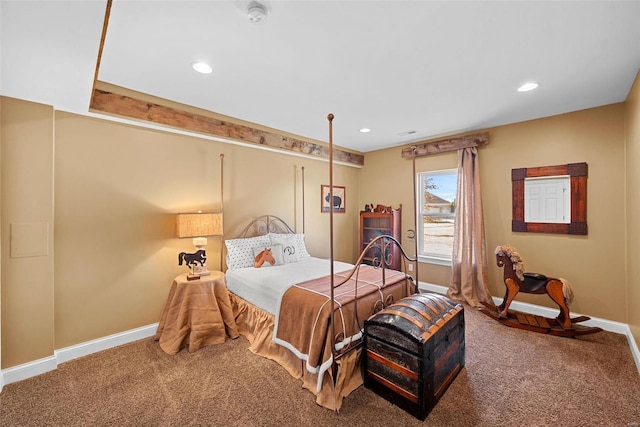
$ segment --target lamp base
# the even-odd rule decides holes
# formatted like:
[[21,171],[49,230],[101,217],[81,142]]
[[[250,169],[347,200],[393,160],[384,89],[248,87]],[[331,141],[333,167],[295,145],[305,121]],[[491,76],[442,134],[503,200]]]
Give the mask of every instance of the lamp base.
[[205,265],[201,265],[203,266],[194,266],[192,273],[194,275],[202,276],[206,276],[212,274],[208,270]]

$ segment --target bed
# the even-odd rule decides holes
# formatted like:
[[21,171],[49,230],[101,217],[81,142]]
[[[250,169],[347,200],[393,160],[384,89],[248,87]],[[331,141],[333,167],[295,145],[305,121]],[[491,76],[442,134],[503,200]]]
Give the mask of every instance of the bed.
[[[337,411],[341,408],[343,398],[364,383],[360,371],[361,339],[364,320],[384,307],[416,291],[413,279],[404,273],[386,268],[384,261],[375,266],[361,264],[361,258],[354,264],[333,261],[333,270],[331,259],[322,259],[310,256],[305,246],[303,233],[296,233],[283,221],[275,216],[265,215],[250,222],[236,238],[225,241],[227,266],[226,281],[235,318],[239,333],[248,339],[253,353],[273,360],[282,366],[295,378],[302,380],[303,387],[315,395],[317,404]],[[381,236],[369,245],[400,244],[389,236]],[[261,254],[268,249],[270,253],[267,262]],[[402,251],[405,259],[411,259]]]

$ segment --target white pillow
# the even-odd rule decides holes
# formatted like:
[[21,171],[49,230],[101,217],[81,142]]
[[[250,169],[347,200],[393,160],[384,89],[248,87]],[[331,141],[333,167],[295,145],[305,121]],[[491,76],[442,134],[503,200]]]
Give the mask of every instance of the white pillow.
[[295,234],[281,233],[269,233],[269,236],[273,244],[281,244],[283,248],[284,262],[287,263],[295,262],[299,261],[302,256],[310,256],[304,244],[304,234],[300,233]]
[[296,233],[298,234],[294,234],[298,251],[300,254],[300,256],[311,256],[308,252],[305,243],[305,235],[302,233]]
[[[253,247],[254,261],[254,267],[256,268],[272,266],[279,265],[283,265],[283,249],[282,245],[277,244],[275,245]],[[264,256],[263,260],[259,259],[259,255],[265,251],[269,251],[270,254]]]
[[263,235],[249,238],[224,240],[227,250],[226,262],[228,270],[234,270],[240,268],[253,267],[254,263],[254,259],[253,248],[260,246],[267,247],[271,245],[271,241],[268,235]]

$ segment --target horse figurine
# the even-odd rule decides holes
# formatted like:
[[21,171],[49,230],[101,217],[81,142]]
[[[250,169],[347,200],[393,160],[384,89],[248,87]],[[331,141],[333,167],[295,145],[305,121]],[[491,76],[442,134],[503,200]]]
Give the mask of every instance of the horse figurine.
[[260,268],[266,262],[267,262],[272,266],[276,264],[275,258],[273,256],[271,248],[265,248],[265,249],[258,253],[254,260],[254,267],[256,268]]
[[506,291],[502,304],[498,308],[499,315],[504,318],[508,317],[507,312],[510,305],[518,292],[522,292],[534,294],[546,294],[560,307],[560,312],[557,318],[559,323],[563,328],[567,329],[572,327],[572,322],[570,316],[569,306],[573,300],[574,296],[570,283],[565,279],[549,278],[541,274],[524,272],[524,263],[520,255],[514,247],[509,245],[498,246],[495,251],[497,265],[503,268]]
[[199,262],[200,266],[204,266],[206,259],[206,254],[204,249],[200,249],[194,253],[189,253],[183,252],[179,253],[178,258],[179,264],[180,266],[184,263],[191,268],[195,267]]

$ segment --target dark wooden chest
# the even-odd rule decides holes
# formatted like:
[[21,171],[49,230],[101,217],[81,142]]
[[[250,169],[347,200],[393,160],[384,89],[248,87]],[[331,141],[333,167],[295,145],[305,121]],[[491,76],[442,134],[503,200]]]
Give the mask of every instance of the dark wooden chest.
[[364,352],[363,365],[365,386],[423,421],[465,364],[464,310],[463,306],[452,301],[446,297],[438,294],[422,293],[404,298],[377,313],[364,322]]

